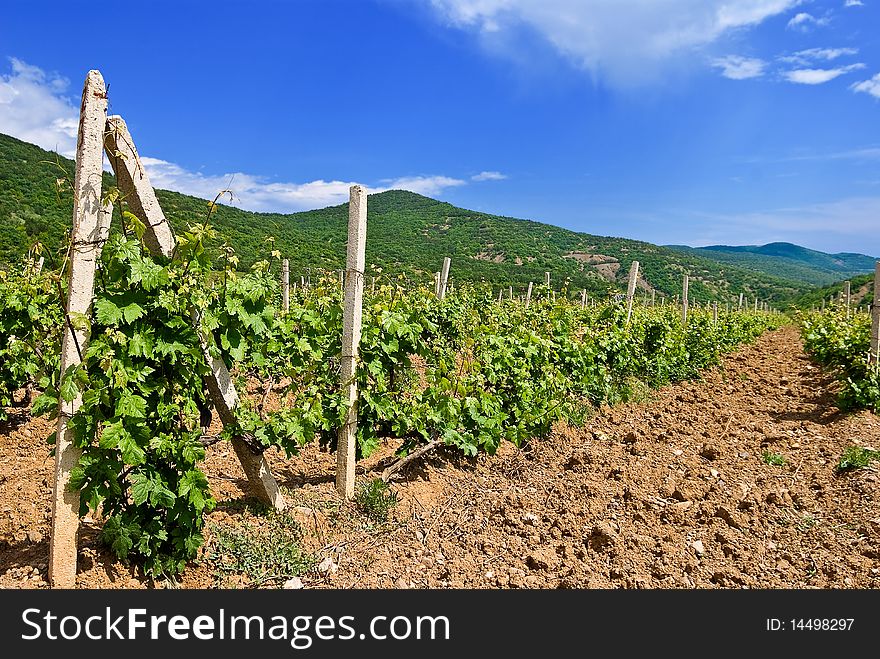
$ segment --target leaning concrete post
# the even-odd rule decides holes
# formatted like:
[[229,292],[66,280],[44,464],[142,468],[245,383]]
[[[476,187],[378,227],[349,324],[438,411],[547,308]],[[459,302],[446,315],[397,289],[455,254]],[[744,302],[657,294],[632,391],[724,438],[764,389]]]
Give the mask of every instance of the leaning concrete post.
[[104,148],[117,179],[117,184],[123,195],[123,199],[130,208],[132,213],[145,223],[146,229],[143,239],[145,245],[151,254],[171,258],[176,246],[176,241],[172,229],[161,208],[141,162],[126,124],[120,116],[111,116],[107,119],[104,140]]
[[[100,73],[93,69],[87,74],[82,95],[75,167],[73,225],[71,238],[66,315],[67,321],[62,341],[60,369],[62,375],[71,367],[81,363],[88,338],[87,330],[73,328],[69,322],[72,315],[87,315],[93,298],[95,269],[102,244],[108,233],[112,208],[103,209],[101,205],[102,186],[103,134],[106,121],[107,99],[105,84]],[[79,524],[80,491],[69,491],[70,474],[80,459],[81,451],[72,444],[73,434],[67,423],[83,402],[78,396],[69,403],[59,399],[55,454],[55,474],[52,507],[49,566],[49,582],[53,588],[71,588],[75,586],[77,559],[76,537]]]
[[350,500],[354,495],[357,434],[357,404],[358,392],[356,374],[359,342],[361,335],[363,284],[367,222],[367,193],[363,186],[355,185],[350,187],[349,219],[346,268],[347,272],[344,301],[341,367],[341,385],[348,407],[345,421],[338,434],[336,487],[338,494]]
[[451,262],[451,257],[445,257],[443,263],[441,272],[439,297],[441,300],[445,298],[449,277],[449,273]]
[[626,324],[629,324],[631,317],[634,294],[638,277],[639,265],[639,261],[633,261],[630,269],[628,283],[626,303],[627,303],[627,309]]
[[290,276],[289,259],[283,259],[282,264],[282,310],[285,314],[289,312],[290,290]]
[[[152,186],[142,165],[126,125],[120,116],[112,116],[107,118],[104,134],[104,148],[115,174],[122,196],[145,226],[144,243],[153,256],[171,257],[176,249],[176,239],[162,211]],[[234,411],[239,399],[227,367],[220,357],[211,355],[209,337],[200,332],[200,347],[211,370],[205,381],[209,394],[220,419],[225,426],[235,426],[237,422]],[[263,454],[253,452],[248,444],[242,437],[236,436],[231,439],[232,446],[241,464],[255,495],[265,503],[280,510],[284,508],[284,500]],[[197,325],[199,320],[194,309],[194,319]]]
[[851,311],[851,282],[846,280],[845,284],[845,288],[844,292],[845,296],[846,312],[846,317],[850,319]]
[[533,283],[529,282],[528,286],[525,300],[525,304],[526,308],[528,308],[530,304],[530,300],[532,292],[533,287]]
[[872,335],[870,348],[873,363],[880,363],[880,261],[877,261],[875,265],[873,304],[871,305],[872,323]]
[[688,296],[689,278],[687,274],[683,275],[683,279],[682,304],[682,323],[686,326],[687,322],[688,312]]

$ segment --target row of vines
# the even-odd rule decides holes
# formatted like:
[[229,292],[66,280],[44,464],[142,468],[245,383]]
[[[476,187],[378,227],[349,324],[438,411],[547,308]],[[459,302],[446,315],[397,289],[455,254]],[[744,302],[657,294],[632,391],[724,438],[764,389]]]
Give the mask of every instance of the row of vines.
[[806,352],[819,363],[827,367],[835,374],[839,384],[838,403],[843,410],[866,408],[880,414],[880,372],[877,361],[870,357],[872,326],[871,314],[865,313],[847,314],[845,308],[838,306],[821,311],[805,314],[802,318],[802,334]]
[[[224,435],[246,434],[261,449],[276,447],[291,456],[312,441],[334,450],[338,429],[346,411],[339,384],[342,319],[341,289],[333,276],[292,293],[288,313],[280,312],[279,253],[241,273],[234,251],[222,245],[208,224],[195,225],[178,237],[178,248],[171,260],[153,259],[142,246],[136,222],[113,234],[104,246],[97,272],[95,301],[90,317],[66,317],[60,300],[65,299],[63,267],[38,272],[31,264],[0,271],[0,421],[6,407],[31,403],[20,399],[22,389],[38,391],[31,413],[55,415],[59,399],[83,398],[81,407],[69,422],[82,455],[70,482],[81,493],[81,514],[94,510],[104,521],[102,537],[122,559],[136,559],[152,575],[180,573],[201,547],[204,516],[215,504],[200,464],[205,455],[208,399],[202,380],[210,370],[199,344],[199,332],[214,336],[213,355],[222,357],[241,382],[272,389],[284,404],[271,413],[261,408],[261,397],[245,398],[237,411],[238,427],[225,427]],[[359,365],[358,455],[368,456],[386,436],[402,439],[401,453],[435,440],[468,455],[494,452],[505,439],[517,445],[548,433],[555,420],[582,423],[597,405],[627,399],[633,390],[693,377],[724,353],[783,321],[781,316],[721,312],[716,323],[709,311],[692,310],[684,328],[677,308],[636,308],[628,325],[622,302],[587,308],[539,288],[528,307],[514,300],[497,301],[489,288],[461,284],[442,301],[428,287],[405,290],[392,281],[381,283],[365,296]],[[64,322],[91,330],[81,365],[59,374],[59,346]]]

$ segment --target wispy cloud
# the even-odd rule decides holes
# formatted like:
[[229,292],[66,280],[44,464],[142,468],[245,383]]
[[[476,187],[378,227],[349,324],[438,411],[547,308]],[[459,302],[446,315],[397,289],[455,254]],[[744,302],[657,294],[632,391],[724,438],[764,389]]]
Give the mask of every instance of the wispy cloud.
[[880,99],[880,73],[873,75],[872,78],[852,85],[851,87],[852,91],[868,93],[876,98]]
[[817,18],[810,14],[805,12],[800,12],[790,19],[786,27],[790,29],[806,32],[815,27],[820,27],[828,25],[830,23],[830,19],[826,17]]
[[689,232],[688,244],[704,245],[721,243],[732,244],[758,244],[777,240],[788,241],[827,251],[852,251],[852,245],[860,245],[860,250],[875,255],[880,254],[880,240],[865,242],[864,238],[876,234],[877,218],[880,214],[880,197],[852,197],[832,201],[748,212],[727,214],[676,212],[676,217],[687,220],[679,226]]
[[56,150],[63,155],[72,157],[75,153],[78,124],[78,109],[66,95],[69,87],[69,81],[55,73],[48,72],[15,58],[9,58],[12,73],[0,75],[0,132],[12,135],[22,140],[36,144],[47,150]]
[[670,0],[648,2],[644,0],[495,0],[422,0],[430,3],[443,21],[455,27],[474,31],[485,47],[492,52],[515,59],[520,57],[525,43],[536,36],[576,66],[612,85],[630,86],[663,82],[662,69],[671,59],[683,64],[692,59],[693,52],[714,42],[730,31],[757,25],[800,4],[801,0]]
[[861,0],[845,0],[844,7],[854,7],[865,6],[863,1]]
[[478,182],[482,181],[499,180],[503,180],[508,178],[507,175],[501,173],[497,171],[483,171],[478,174],[471,176],[471,180]]
[[778,57],[779,61],[790,63],[803,65],[819,61],[832,61],[844,56],[852,56],[858,54],[858,48],[845,47],[843,48],[813,48],[799,51],[789,55]]
[[843,67],[831,69],[798,69],[782,72],[782,76],[790,82],[799,84],[816,85],[828,82],[840,76],[853,71],[865,68],[864,63],[857,63]]
[[763,75],[767,63],[760,59],[731,55],[723,57],[716,58],[711,61],[712,66],[721,69],[721,75],[729,79],[738,80],[749,79],[759,77]]

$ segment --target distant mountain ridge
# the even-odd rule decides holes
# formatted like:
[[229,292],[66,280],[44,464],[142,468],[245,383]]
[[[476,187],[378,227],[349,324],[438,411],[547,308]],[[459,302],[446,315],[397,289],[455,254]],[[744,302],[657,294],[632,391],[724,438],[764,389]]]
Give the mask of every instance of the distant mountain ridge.
[[752,245],[741,246],[715,245],[697,248],[677,245],[667,246],[682,252],[698,254],[722,263],[730,264],[782,278],[806,282],[815,286],[826,286],[847,278],[873,271],[876,259],[871,256],[855,253],[841,253],[831,254],[807,248],[786,242],[775,242],[757,246]]

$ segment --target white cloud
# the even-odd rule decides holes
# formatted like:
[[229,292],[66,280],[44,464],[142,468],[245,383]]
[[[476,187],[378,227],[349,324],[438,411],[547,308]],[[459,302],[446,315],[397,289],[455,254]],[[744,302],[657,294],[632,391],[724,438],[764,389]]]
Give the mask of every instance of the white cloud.
[[733,55],[717,58],[711,61],[712,66],[723,69],[721,73],[724,77],[735,80],[749,79],[759,77],[763,75],[766,64],[762,59],[750,58]]
[[0,76],[0,132],[12,135],[22,140],[36,144],[47,150],[56,150],[63,155],[72,157],[75,153],[78,124],[78,106],[74,106],[66,95],[70,82],[54,73],[48,73],[39,68],[15,58],[9,58],[12,73]]
[[483,0],[430,0],[433,7],[447,23],[460,28],[474,30],[487,48],[511,57],[521,56],[527,35],[536,35],[577,66],[614,84],[628,86],[661,80],[660,69],[673,59],[684,65],[693,60],[693,51],[710,44],[729,31],[756,25],[797,5],[801,0],[653,0]]
[[849,72],[865,68],[864,63],[856,63],[848,66],[831,69],[798,69],[782,72],[782,76],[788,81],[793,83],[813,85],[822,84],[830,81]]
[[845,0],[844,7],[851,7],[864,6],[864,2],[861,1],[863,0]]
[[880,98],[880,72],[870,79],[854,84],[851,87],[852,91],[868,93],[876,98]]
[[[11,74],[0,76],[0,131],[48,150],[55,150],[68,157],[74,157],[78,124],[78,109],[68,97],[69,83],[66,79],[11,57]],[[142,156],[142,161],[153,186],[213,200],[220,190],[230,189],[235,194],[232,204],[254,211],[294,211],[329,206],[347,201],[352,181],[272,182],[261,176],[240,172],[215,175],[191,171],[175,163],[154,157]],[[366,187],[370,193],[393,189],[403,189],[429,196],[437,196],[447,189],[468,184],[465,180],[439,175],[421,175],[379,180],[379,185]],[[475,182],[505,177],[497,172],[484,172],[472,178]]]
[[[229,189],[233,195],[231,205],[258,212],[289,212],[330,206],[346,202],[349,198],[349,188],[358,181],[318,180],[303,183],[289,182],[270,182],[261,177],[239,172],[220,175],[206,175],[188,170],[174,163],[154,158],[142,157],[142,161],[153,187],[172,190],[198,197],[210,199],[222,190]],[[433,175],[403,177],[383,180],[376,186],[364,185],[370,194],[392,189],[402,189],[428,196],[439,196],[446,188],[466,185],[466,181],[445,176]]]
[[850,56],[858,54],[858,48],[813,48],[799,51],[787,56],[781,56],[777,59],[784,62],[805,65],[817,61],[832,61],[843,56]]
[[478,174],[471,176],[471,180],[476,182],[491,180],[503,180],[508,178],[507,175],[501,173],[497,171],[483,171]]
[[827,26],[831,20],[826,17],[817,18],[810,14],[805,12],[802,12],[795,15],[787,24],[787,28],[806,32],[815,27]]

